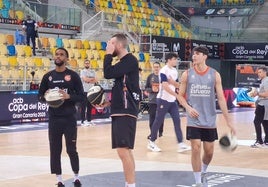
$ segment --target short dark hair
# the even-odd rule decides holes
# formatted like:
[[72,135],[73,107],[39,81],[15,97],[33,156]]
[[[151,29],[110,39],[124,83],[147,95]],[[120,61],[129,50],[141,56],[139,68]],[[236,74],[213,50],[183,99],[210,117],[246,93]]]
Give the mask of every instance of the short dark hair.
[[260,69],[264,71],[265,72],[267,72],[267,67],[263,66],[262,66],[257,69],[261,70]]
[[67,58],[69,58],[69,54],[67,50],[65,48],[61,47],[60,47],[55,50],[58,51],[56,50],[61,50],[65,51]]
[[160,62],[157,61],[152,64],[158,64],[160,67]]
[[167,55],[166,53],[165,59],[166,61],[175,57],[176,58],[178,58],[178,54],[176,53],[168,53]]
[[203,46],[198,46],[193,48],[193,52],[195,52],[195,51],[203,53],[204,55],[208,55],[209,53],[209,51],[207,47]]
[[123,44],[124,48],[127,48],[128,46],[128,40],[125,34],[123,33],[118,33],[116,34],[115,34],[111,37],[114,38],[114,36],[117,40]]

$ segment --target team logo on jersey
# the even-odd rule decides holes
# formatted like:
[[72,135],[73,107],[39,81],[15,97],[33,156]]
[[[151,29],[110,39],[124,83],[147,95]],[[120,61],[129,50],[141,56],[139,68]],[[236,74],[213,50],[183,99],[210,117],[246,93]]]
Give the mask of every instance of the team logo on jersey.
[[71,79],[71,75],[65,75],[64,80],[66,81],[70,81]]
[[49,78],[49,81],[52,81],[52,76],[49,76],[48,80]]

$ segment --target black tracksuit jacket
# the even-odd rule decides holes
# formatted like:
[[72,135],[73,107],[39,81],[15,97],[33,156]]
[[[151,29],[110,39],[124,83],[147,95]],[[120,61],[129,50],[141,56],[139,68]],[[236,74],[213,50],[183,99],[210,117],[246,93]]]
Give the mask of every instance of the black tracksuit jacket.
[[119,62],[114,65],[112,63],[113,58],[111,54],[105,55],[103,67],[104,69],[104,77],[107,79],[114,79],[114,85],[112,89],[111,110],[111,116],[121,116],[128,115],[136,118],[138,114],[139,108],[139,102],[141,98],[141,91],[139,85],[139,70],[138,61],[135,56],[130,53],[121,58]]

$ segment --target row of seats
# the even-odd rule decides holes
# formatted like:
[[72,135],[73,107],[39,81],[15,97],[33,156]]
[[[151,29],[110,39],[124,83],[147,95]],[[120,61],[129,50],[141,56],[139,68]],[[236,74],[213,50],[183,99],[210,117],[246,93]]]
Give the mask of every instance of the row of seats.
[[[6,68],[5,66],[1,66],[0,71],[0,85],[22,85],[25,79],[26,79],[27,82],[34,81],[37,83],[40,83],[43,76],[48,70],[49,69],[40,69],[42,68],[36,69],[24,69],[23,67],[15,68]],[[33,73],[34,71],[34,75],[33,77]],[[26,78],[25,76],[26,74]]]
[[[162,12],[156,9],[152,9],[150,3],[143,1],[120,1],[94,0],[95,5],[99,6],[100,10],[103,10],[104,12],[111,13],[107,18],[108,20],[113,21],[117,20],[122,19],[122,15],[126,15],[127,19],[126,21],[132,31],[138,31],[137,26],[141,27],[141,32],[144,34],[150,34],[164,36],[174,37],[191,38],[191,34],[189,31],[185,31],[180,24],[173,24],[171,18],[162,15]],[[3,5],[4,9],[1,10],[8,13],[1,17],[22,20],[24,19],[24,15],[22,11],[18,10],[6,9],[6,6]],[[25,44],[25,42],[19,41],[19,37],[16,37],[15,44]],[[118,28],[122,28],[122,24],[118,24]],[[2,39],[0,35],[0,45]],[[108,6],[109,3],[113,6]],[[6,0],[0,0],[3,2]],[[0,6],[1,8],[1,1]],[[129,8],[126,7],[133,7]]]
[[[83,40],[75,39],[71,39],[63,38],[65,39],[58,38],[56,39],[52,37],[50,38],[45,37],[41,37],[36,39],[37,46],[37,50],[42,50],[44,49],[49,51],[53,54],[57,47],[64,47],[68,50],[70,58],[80,59],[84,60],[85,59],[94,59],[98,60],[99,59],[104,60],[105,50],[107,45],[106,42],[96,41]],[[30,46],[24,45],[13,45],[14,41],[14,38],[10,37],[11,39],[7,41],[2,41],[2,44],[0,44],[0,55],[7,56],[30,57],[32,56],[32,50]],[[137,58],[142,62],[149,60],[143,56],[148,56],[148,54],[139,53],[139,44],[129,44],[129,51],[132,53],[136,53]],[[4,34],[0,34],[1,38],[5,39],[9,38]],[[7,36],[13,36],[12,34]]]
[[23,20],[25,16],[23,11],[21,10],[15,10],[11,8],[11,4],[10,0],[0,0],[0,17],[5,18],[9,18],[14,19]]
[[6,56],[0,55],[0,64],[1,66],[10,67],[14,67],[14,68],[18,67],[22,67],[26,66],[30,68],[42,68],[49,69],[51,65],[51,60],[47,57],[22,57],[10,56]]
[[[153,9],[149,6],[145,7],[140,7],[133,5],[132,0],[128,5],[126,1],[121,2],[123,4],[118,4],[114,2],[105,0],[96,0],[94,5],[99,7],[98,8],[106,13],[106,19],[112,22],[116,21],[119,29],[121,29],[126,26],[122,24],[122,20],[125,19],[127,27],[131,30],[135,32],[141,31],[141,33],[146,35],[150,34],[163,36],[187,38],[192,38],[192,33],[186,29],[180,24],[176,24],[172,23],[172,19],[169,17],[163,16],[161,11],[157,9]],[[148,2],[141,1],[144,4],[148,4]],[[108,6],[107,4],[111,4],[113,6]],[[140,2],[139,0],[135,3]]]

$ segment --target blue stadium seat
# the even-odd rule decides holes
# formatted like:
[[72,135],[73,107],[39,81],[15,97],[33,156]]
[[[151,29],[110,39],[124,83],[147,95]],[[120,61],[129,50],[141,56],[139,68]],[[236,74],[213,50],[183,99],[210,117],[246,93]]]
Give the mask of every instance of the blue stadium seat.
[[108,8],[113,8],[112,2],[110,1],[108,1]]
[[5,18],[9,18],[9,9],[5,9],[7,8],[0,10],[1,12],[2,17]]
[[101,42],[101,50],[106,50],[107,43],[105,42]]
[[164,29],[160,29],[160,34],[161,36],[165,36],[165,34]]
[[56,40],[57,48],[62,47],[63,47],[63,43],[62,38],[59,38],[59,36]]
[[7,48],[9,57],[10,56],[15,56],[16,54],[16,50],[14,45],[8,45]]
[[130,0],[126,0],[126,4],[128,5],[132,5],[131,4]]
[[140,52],[139,55],[139,60],[140,62],[144,62],[145,60],[145,58],[144,53]]

